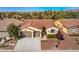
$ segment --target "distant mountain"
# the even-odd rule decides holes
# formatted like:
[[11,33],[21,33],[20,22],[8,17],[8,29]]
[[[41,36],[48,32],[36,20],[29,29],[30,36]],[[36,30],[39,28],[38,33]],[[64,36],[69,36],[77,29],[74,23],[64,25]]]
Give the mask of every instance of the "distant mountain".
[[79,8],[70,8],[68,9],[64,10],[67,11],[79,12]]

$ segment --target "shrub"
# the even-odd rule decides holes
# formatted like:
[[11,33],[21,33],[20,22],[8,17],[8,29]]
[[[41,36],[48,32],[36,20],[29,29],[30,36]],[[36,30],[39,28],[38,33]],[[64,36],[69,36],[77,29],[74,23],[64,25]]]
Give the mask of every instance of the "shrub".
[[48,33],[47,38],[56,38],[56,35],[50,34],[49,35]]
[[10,24],[7,29],[8,32],[10,36],[11,37],[16,36],[14,37],[19,37],[19,27],[13,24]]
[[7,41],[6,37],[2,38],[4,39],[4,43],[8,42]]
[[19,37],[15,37],[14,35],[13,39],[16,44],[17,40],[19,40]]

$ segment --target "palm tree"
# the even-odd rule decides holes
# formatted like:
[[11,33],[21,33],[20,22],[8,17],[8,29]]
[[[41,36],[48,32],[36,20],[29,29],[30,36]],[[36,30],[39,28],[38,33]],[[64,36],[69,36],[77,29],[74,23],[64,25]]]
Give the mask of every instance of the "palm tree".
[[56,35],[57,39],[56,44],[56,49],[59,45],[61,40],[64,40],[63,33],[62,35],[62,30],[60,28],[58,32]]
[[42,27],[42,38],[45,34],[46,36],[46,27]]

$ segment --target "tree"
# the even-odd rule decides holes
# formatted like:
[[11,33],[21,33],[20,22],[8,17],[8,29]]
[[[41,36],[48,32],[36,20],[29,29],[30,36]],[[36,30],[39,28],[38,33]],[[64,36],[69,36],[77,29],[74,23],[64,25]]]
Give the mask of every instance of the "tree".
[[61,19],[64,18],[60,15],[55,15],[51,18],[57,20],[59,19]]
[[19,39],[19,27],[15,25],[13,23],[9,25],[7,29],[8,33],[9,33],[10,37],[18,37]]
[[46,36],[46,27],[42,27],[42,38],[45,34]]
[[29,12],[0,12],[0,18],[4,19],[5,18],[13,18],[21,20],[22,18],[27,19],[56,19],[54,20],[59,19],[63,19],[64,17],[64,19],[77,18],[79,19],[79,12],[77,11],[78,12],[70,11],[55,11],[50,10],[46,11],[41,11],[37,12],[39,11]]

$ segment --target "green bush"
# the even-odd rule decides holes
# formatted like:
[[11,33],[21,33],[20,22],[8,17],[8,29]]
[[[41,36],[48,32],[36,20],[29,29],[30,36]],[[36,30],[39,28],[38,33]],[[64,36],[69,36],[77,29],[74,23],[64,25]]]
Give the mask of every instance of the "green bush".
[[56,35],[50,34],[49,35],[48,33],[47,38],[56,38]]
[[4,39],[4,43],[8,42],[7,41],[6,37],[2,38]]
[[11,37],[16,36],[14,37],[19,37],[19,27],[12,23],[12,24],[9,25],[7,29],[8,32],[10,36]]
[[13,38],[16,43],[19,39],[19,37],[15,37],[15,35]]

